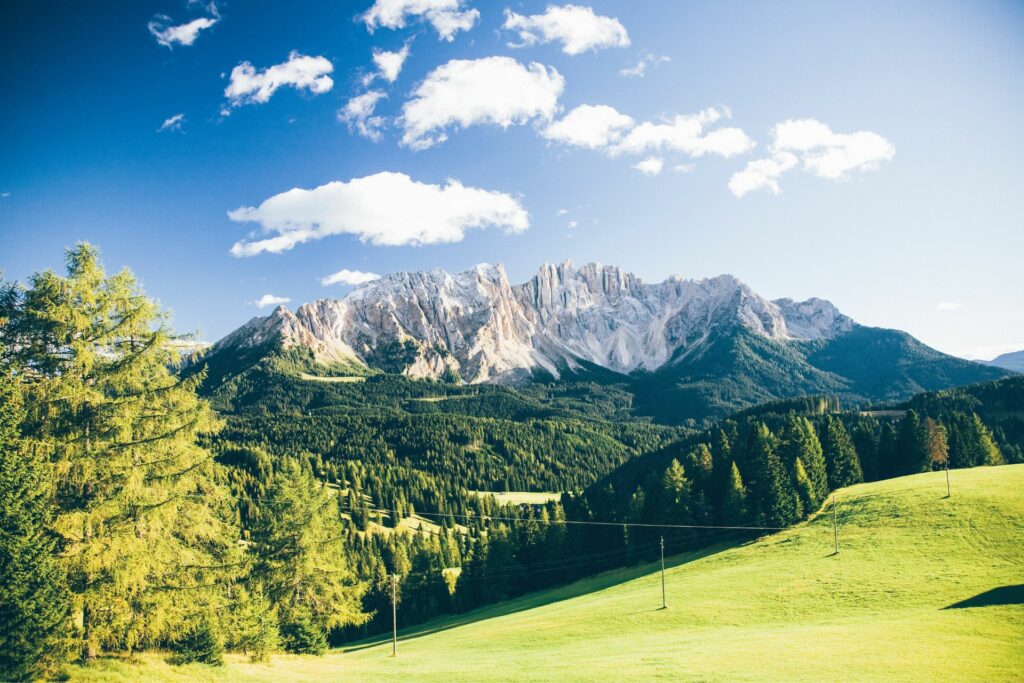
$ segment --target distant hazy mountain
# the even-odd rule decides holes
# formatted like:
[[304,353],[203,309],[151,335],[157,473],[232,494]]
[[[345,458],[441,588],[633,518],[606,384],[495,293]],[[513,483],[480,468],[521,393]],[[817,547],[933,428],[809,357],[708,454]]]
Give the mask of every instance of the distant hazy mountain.
[[1009,370],[1020,373],[1024,373],[1024,350],[1012,352],[1002,354],[991,360],[987,361],[980,361],[984,364]]
[[457,275],[441,270],[396,273],[359,287],[343,298],[304,304],[293,312],[280,306],[268,316],[255,318],[217,343],[207,356],[213,366],[239,368],[274,349],[305,348],[319,364],[401,373],[414,378],[459,378],[466,382],[516,383],[534,380],[588,380],[628,384],[635,396],[638,411],[668,421],[709,416],[764,400],[814,393],[836,394],[854,400],[901,399],[921,390],[942,388],[1003,376],[1003,371],[941,354],[902,332],[860,326],[825,300],[766,300],[730,274],[697,281],[674,277],[651,285],[618,268],[591,263],[577,269],[566,263],[544,266],[526,284],[510,285],[502,266],[482,265]]

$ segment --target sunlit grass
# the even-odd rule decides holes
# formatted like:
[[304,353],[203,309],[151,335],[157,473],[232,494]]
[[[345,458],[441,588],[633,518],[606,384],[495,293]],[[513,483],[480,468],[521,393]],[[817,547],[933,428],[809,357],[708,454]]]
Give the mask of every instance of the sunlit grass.
[[[852,487],[837,493],[841,551],[834,555],[830,510],[807,523],[748,545],[697,556],[675,556],[668,571],[668,609],[660,610],[660,578],[653,564],[611,572],[559,589],[537,593],[453,619],[441,620],[403,634],[398,658],[390,658],[390,643],[359,644],[321,658],[280,656],[261,666],[233,656],[223,669],[171,667],[155,655],[144,655],[133,664],[107,660],[89,669],[74,669],[75,680],[232,680],[291,681],[319,679],[444,681],[533,680],[750,680],[1019,681],[1024,671],[1024,611],[1019,590],[984,596],[990,590],[1024,583],[1024,465],[953,472],[953,497],[946,498],[944,474],[940,472]],[[980,601],[1017,603],[958,608],[949,607],[980,595]]]

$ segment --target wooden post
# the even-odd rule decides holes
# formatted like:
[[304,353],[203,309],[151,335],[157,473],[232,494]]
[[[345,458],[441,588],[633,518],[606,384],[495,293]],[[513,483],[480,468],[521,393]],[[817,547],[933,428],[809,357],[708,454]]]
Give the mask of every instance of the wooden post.
[[835,501],[835,496],[833,491],[832,493],[833,524],[834,534],[834,540],[835,554],[839,553],[838,535],[837,526],[837,513]]
[[666,598],[665,577],[664,545],[664,538],[662,534],[660,538],[661,560],[661,576],[662,598],[662,610],[667,608]]

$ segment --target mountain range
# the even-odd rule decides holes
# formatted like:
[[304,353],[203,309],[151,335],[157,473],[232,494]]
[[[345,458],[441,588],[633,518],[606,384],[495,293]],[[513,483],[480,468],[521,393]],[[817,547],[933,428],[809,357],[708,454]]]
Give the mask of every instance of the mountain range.
[[938,389],[1005,376],[1007,371],[944,355],[901,331],[861,326],[826,300],[765,299],[732,275],[696,280],[674,277],[651,285],[616,267],[590,263],[577,268],[569,262],[543,266],[526,283],[511,285],[502,265],[481,265],[459,274],[439,270],[394,273],[358,287],[342,298],[321,300],[290,310],[280,306],[266,317],[256,317],[215,344],[205,356],[214,384],[271,353],[292,349],[307,355],[314,374],[400,373],[408,377],[471,383],[597,382],[623,385],[633,396],[634,412],[672,423],[715,416],[765,400],[810,394],[831,394],[854,404],[904,399],[918,391]]
[[978,361],[987,365],[1005,369],[1020,373],[1024,373],[1024,350],[1012,352],[1002,354],[988,361]]

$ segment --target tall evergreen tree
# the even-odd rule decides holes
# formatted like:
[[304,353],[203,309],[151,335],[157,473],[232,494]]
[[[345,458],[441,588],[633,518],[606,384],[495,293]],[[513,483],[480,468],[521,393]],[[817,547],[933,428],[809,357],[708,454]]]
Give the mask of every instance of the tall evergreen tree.
[[52,674],[67,653],[70,599],[65,577],[54,556],[56,539],[49,528],[54,514],[50,465],[40,455],[40,449],[24,446],[20,433],[24,410],[18,385],[8,372],[0,370],[0,585],[4,594],[0,601],[0,680],[34,680]]
[[880,468],[880,448],[881,428],[877,420],[873,418],[861,418],[857,423],[852,434],[853,442],[861,464],[865,481],[874,481],[879,479],[882,475]]
[[917,473],[931,469],[931,455],[929,447],[929,434],[916,411],[910,409],[902,419],[898,430],[897,445],[897,458],[898,464],[895,474],[899,476]]
[[801,462],[807,479],[810,485],[807,494],[808,500],[804,501],[809,506],[807,513],[816,508],[828,493],[827,472],[821,442],[812,424],[807,418],[791,414],[781,436],[781,453],[784,461],[797,482],[796,462]]
[[863,475],[856,450],[850,437],[841,420],[832,415],[826,416],[824,428],[824,437],[822,441],[826,462],[826,466],[829,485],[832,490],[851,485],[863,481]]
[[747,523],[747,492],[739,469],[735,462],[731,462],[729,482],[722,504],[722,521],[728,525],[741,525]]
[[798,498],[790,477],[777,452],[777,441],[765,424],[760,423],[751,431],[747,457],[755,469],[756,474],[752,487],[758,524],[781,527],[794,523],[799,517]]
[[263,515],[251,531],[254,564],[251,575],[253,587],[263,591],[278,610],[282,636],[291,651],[317,652],[322,638],[312,632],[318,630],[324,639],[331,629],[362,623],[368,617],[362,612],[360,600],[366,587],[357,582],[349,567],[344,545],[338,499],[327,486],[315,479],[309,466],[292,459],[284,459],[267,492],[268,504],[273,505],[273,514]]
[[57,515],[53,525],[62,540],[61,560],[73,593],[82,655],[88,661],[102,648],[127,650],[173,639],[201,614],[211,612],[226,599],[223,587],[229,568],[237,565],[237,532],[232,526],[227,490],[216,483],[212,455],[197,445],[197,437],[219,426],[209,405],[195,394],[201,375],[183,381],[169,370],[180,358],[158,305],[143,294],[129,270],[107,277],[94,248],[83,243],[67,253],[67,277],[48,271],[31,276],[27,288],[9,289],[0,302],[0,344],[4,364],[17,370],[23,382],[28,409],[24,432],[30,448],[53,461]]

